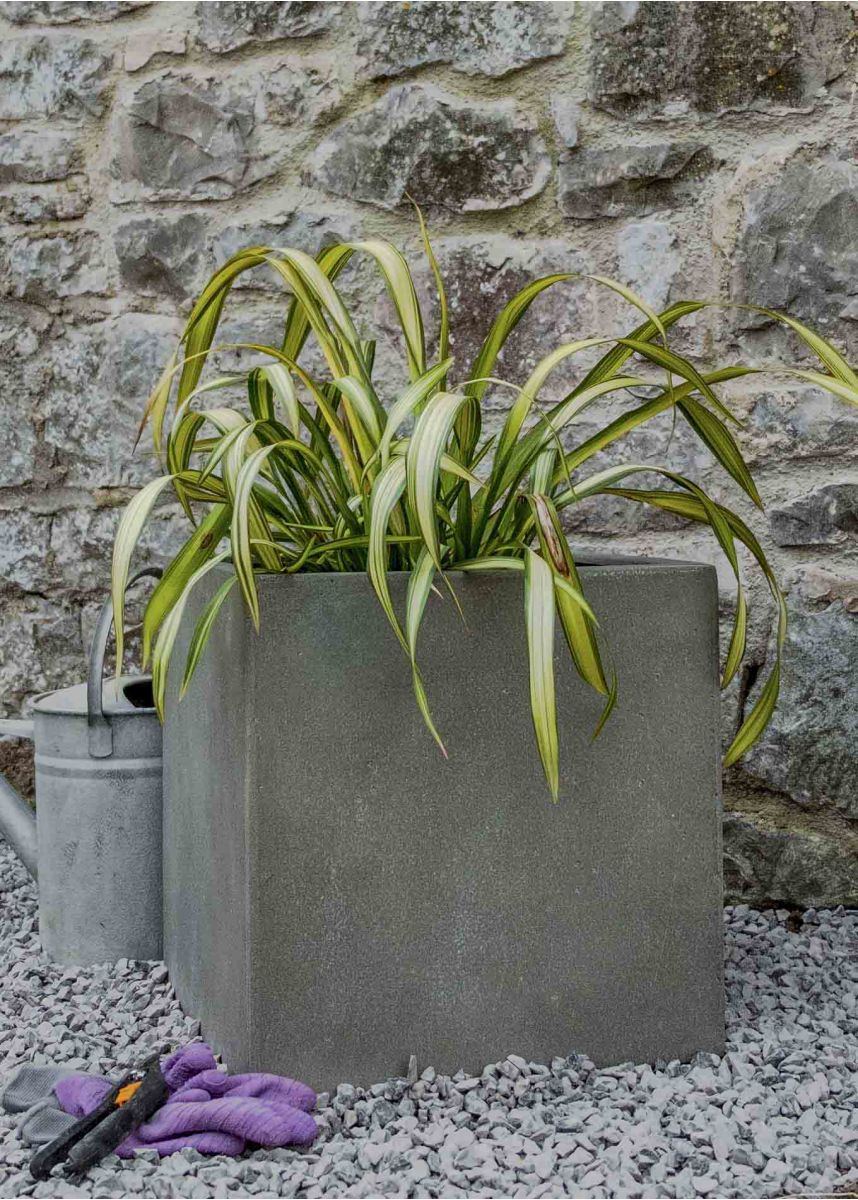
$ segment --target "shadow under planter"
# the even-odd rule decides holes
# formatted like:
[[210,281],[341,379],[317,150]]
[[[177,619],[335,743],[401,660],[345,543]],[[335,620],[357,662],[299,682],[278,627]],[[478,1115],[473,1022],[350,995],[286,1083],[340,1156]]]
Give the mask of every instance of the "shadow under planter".
[[[177,704],[175,688],[195,616],[220,580],[214,571],[188,613],[176,649],[165,739],[165,954],[179,998],[233,1070],[281,1071],[327,1089],[343,1079],[365,1085],[405,1071],[410,1053],[443,1072],[475,1071],[511,1052],[539,1062],[578,1050],[600,1063],[687,1058],[699,1049],[721,1052],[724,1040],[720,766],[716,572],[705,565],[636,559],[583,567],[582,583],[604,631],[620,680],[618,707],[597,743],[589,743],[601,705],[575,674],[558,625],[556,665],[561,748],[561,800],[552,805],[539,766],[530,715],[521,575],[450,575],[468,623],[465,628],[448,595],[429,597],[418,653],[437,725],[450,751],[446,762],[425,729],[413,698],[409,666],[364,575],[322,574],[260,577],[261,631],[257,636],[234,589],[222,612],[186,699]],[[403,605],[408,576],[393,574],[394,602]]]

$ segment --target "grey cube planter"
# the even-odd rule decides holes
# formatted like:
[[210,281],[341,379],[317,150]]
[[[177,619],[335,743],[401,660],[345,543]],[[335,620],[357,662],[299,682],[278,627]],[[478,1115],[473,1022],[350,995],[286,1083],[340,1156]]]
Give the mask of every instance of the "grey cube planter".
[[[635,560],[585,567],[582,579],[609,641],[621,680],[619,706],[598,743],[589,743],[600,705],[576,677],[558,633],[557,684],[562,750],[562,801],[549,802],[530,721],[521,577],[506,574],[453,577],[469,626],[465,630],[449,599],[431,597],[421,637],[420,662],[450,761],[442,759],[415,709],[408,666],[364,575],[294,575],[260,579],[262,631],[256,636],[234,590],[186,698],[171,704],[165,732],[165,949],[177,994],[233,1069],[286,1072],[323,1089],[344,1080],[365,1084],[404,1072],[410,1054],[442,1071],[476,1070],[511,1051],[537,1061],[580,1050],[601,1063],[689,1057],[697,1049],[721,1052],[724,1040],[716,582],[713,568],[686,563]],[[190,612],[173,663],[179,674],[194,614]],[[393,576],[394,599],[403,603],[407,576]]]

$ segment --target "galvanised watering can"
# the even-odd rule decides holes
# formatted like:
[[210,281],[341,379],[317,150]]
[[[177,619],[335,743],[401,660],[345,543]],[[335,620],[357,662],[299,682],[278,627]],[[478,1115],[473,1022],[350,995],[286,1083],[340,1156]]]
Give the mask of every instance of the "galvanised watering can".
[[[122,958],[151,959],[162,957],[162,732],[153,702],[151,676],[124,675],[103,680],[105,652],[114,617],[109,599],[100,611],[91,648],[87,682],[39,695],[33,703],[33,721],[0,721],[0,733],[33,738],[35,747],[36,807],[35,840],[29,807],[3,780],[0,792],[4,830],[39,881],[39,930],[43,949],[58,962],[79,965]],[[162,575],[159,567],[140,570],[128,583]]]

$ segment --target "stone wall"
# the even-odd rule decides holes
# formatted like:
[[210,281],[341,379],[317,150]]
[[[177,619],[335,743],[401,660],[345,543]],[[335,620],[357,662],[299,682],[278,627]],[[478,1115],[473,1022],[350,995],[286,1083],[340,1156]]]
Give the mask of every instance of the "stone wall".
[[[0,699],[15,714],[34,692],[81,678],[86,638],[107,580],[111,537],[121,505],[153,468],[145,450],[131,451],[141,405],[207,271],[240,244],[271,240],[316,250],[324,237],[388,235],[419,256],[407,192],[426,206],[454,309],[456,354],[463,366],[492,313],[525,280],[551,269],[587,270],[618,276],[659,306],[676,297],[716,297],[790,307],[853,355],[858,347],[858,123],[855,110],[856,8],[846,4],[305,3],[25,3],[0,7],[0,346],[0,480],[2,596]],[[727,779],[726,870],[730,892],[756,902],[858,903],[858,413],[793,378],[751,376],[728,389],[746,424],[739,436],[768,506],[755,525],[787,587],[792,618],[782,702],[764,742]],[[525,321],[500,366],[514,380],[560,338],[629,329],[635,322],[620,299],[590,286],[550,292]],[[716,557],[703,533],[619,502],[576,509],[569,531],[579,549]],[[779,327],[748,311],[712,310],[689,321],[677,344],[702,364],[744,358],[761,363],[798,353]],[[669,460],[733,501],[736,497],[686,431],[663,425],[636,433],[621,454]],[[264,276],[244,280],[228,313],[228,338],[277,328],[277,287]],[[753,584],[752,665],[725,699],[725,738],[772,652],[765,596]],[[387,346],[391,324],[380,282],[361,270],[343,285]],[[174,508],[166,504],[148,537],[146,553],[163,557],[183,526]],[[490,420],[499,420],[508,395],[490,398]]]

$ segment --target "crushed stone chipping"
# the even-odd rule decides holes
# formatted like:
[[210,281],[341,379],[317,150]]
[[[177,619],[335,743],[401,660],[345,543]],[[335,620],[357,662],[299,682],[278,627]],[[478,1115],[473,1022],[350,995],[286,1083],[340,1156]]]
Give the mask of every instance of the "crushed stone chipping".
[[[18,1142],[13,1119],[0,1114],[0,1197],[233,1197],[424,1197],[485,1196],[558,1197],[780,1197],[858,1191],[858,913],[850,911],[758,912],[741,905],[725,911],[728,1047],[724,1057],[701,1053],[690,1063],[630,1064],[599,1070],[583,1056],[557,1057],[548,1065],[530,1063],[513,1053],[475,1077],[437,1075],[432,1068],[364,1090],[346,1083],[319,1101],[320,1138],[309,1152],[259,1150],[239,1159],[207,1158],[192,1150],[160,1160],[150,1150],[125,1163],[112,1156],[74,1185],[57,1176],[36,1185],[25,1171],[29,1152]],[[0,1084],[20,1062],[50,1062],[108,1074],[138,1063],[159,1043],[177,1044],[199,1035],[199,1023],[179,1010],[164,965],[126,961],[83,969],[54,966],[39,952],[36,888],[10,850],[0,842]]]

